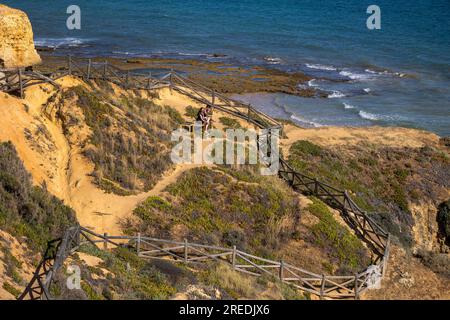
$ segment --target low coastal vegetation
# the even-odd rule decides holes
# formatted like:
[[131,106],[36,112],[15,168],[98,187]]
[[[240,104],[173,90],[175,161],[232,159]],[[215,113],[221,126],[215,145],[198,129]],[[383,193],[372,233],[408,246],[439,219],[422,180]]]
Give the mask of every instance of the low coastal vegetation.
[[63,116],[66,132],[70,132],[70,127],[79,125],[83,120],[91,131],[90,139],[83,148],[84,155],[95,164],[94,175],[96,183],[107,192],[111,192],[121,195],[129,195],[137,192],[149,190],[161,176],[173,164],[170,160],[170,152],[171,148],[170,133],[183,122],[182,116],[174,109],[167,106],[163,107],[155,104],[150,100],[134,95],[123,95],[117,98],[107,94],[107,90],[89,90],[82,86],[78,86],[64,91],[62,100],[76,101],[76,105],[83,111],[84,119],[77,118],[72,114],[67,113]]
[[308,211],[319,219],[319,222],[311,227],[316,243],[329,252],[333,260],[337,260],[337,263],[340,267],[339,273],[346,273],[346,271],[356,271],[368,265],[370,261],[368,259],[366,249],[362,243],[349,229],[338,223],[330,211],[329,207],[319,200],[315,198],[312,198],[312,202],[307,208]]
[[395,235],[401,243],[407,247],[411,246],[413,242],[411,231],[414,222],[410,209],[409,203],[420,203],[420,199],[428,199],[435,202],[441,197],[450,186],[450,160],[447,153],[439,149],[431,147],[411,148],[378,147],[373,145],[361,143],[350,147],[346,146],[323,147],[308,141],[297,141],[290,147],[288,161],[297,170],[342,189],[351,192],[356,203],[364,210],[373,214],[373,218],[377,221],[389,232]]
[[289,237],[298,222],[300,211],[299,204],[295,194],[275,178],[266,178],[268,183],[257,183],[239,180],[219,170],[214,170],[206,168],[196,168],[185,173],[177,181],[167,187],[167,199],[152,196],[135,209],[134,214],[141,219],[142,223],[139,227],[143,233],[161,237],[168,237],[175,236],[174,231],[178,229],[185,230],[183,236],[193,241],[218,245],[225,244],[229,246],[235,245],[242,250],[248,249],[266,256],[272,256],[284,238]]
[[225,129],[238,129],[242,128],[242,127],[239,122],[235,119],[227,117],[220,117],[219,119],[220,123],[224,125]]
[[[73,224],[76,220],[73,210],[66,206],[58,199],[46,191],[45,184],[42,186],[33,186],[30,175],[26,170],[15,149],[12,143],[9,142],[5,143],[0,143],[0,229],[15,235],[17,237],[24,237],[29,246],[37,250],[43,250],[49,240],[60,237],[64,231],[68,226]],[[17,265],[9,262],[11,275],[14,276]],[[10,255],[6,255],[10,261],[14,262]]]
[[[134,210],[134,215],[139,218],[138,223],[132,219],[124,220],[124,227],[127,233],[132,234],[139,232],[158,238],[187,239],[192,242],[230,247],[235,246],[239,249],[262,257],[274,260],[284,259],[283,250],[294,243],[306,243],[315,250],[325,252],[323,258],[328,262],[328,267],[324,269],[320,262],[310,267],[317,272],[343,273],[347,271],[355,272],[364,268],[369,261],[367,251],[359,239],[354,236],[349,230],[338,223],[326,205],[314,198],[312,204],[302,212],[299,195],[276,177],[261,176],[253,166],[232,167],[220,166],[215,168],[196,168],[186,172],[174,183],[168,186],[163,196],[151,196]],[[302,214],[314,215],[316,223],[307,226],[302,224]],[[286,257],[293,264],[303,265],[303,252],[297,255]]]
[[[67,274],[65,269],[61,269],[56,279],[55,284],[52,289],[54,295],[61,299],[79,299],[100,300],[123,299],[141,299],[145,300],[158,299],[167,299],[176,292],[176,282],[172,281],[152,264],[141,259],[134,253],[126,248],[116,248],[110,251],[101,250],[91,245],[81,247],[80,253],[100,258],[100,263],[96,265],[86,265],[76,252],[72,258],[77,265],[81,266],[81,290],[68,290],[65,284]],[[181,278],[184,274],[183,270],[168,263],[170,268],[171,267],[178,272]]]
[[[82,246],[80,251],[72,256],[73,262],[81,267],[81,289],[68,290],[66,286],[67,270],[62,268],[55,278],[55,282],[51,289],[54,296],[60,299],[118,300],[135,300],[140,299],[144,300],[181,298],[196,299],[258,299],[262,298],[283,299],[304,299],[305,297],[290,287],[275,280],[266,277],[259,279],[233,271],[229,266],[219,262],[212,262],[208,264],[200,264],[192,268],[188,266],[167,261],[157,260],[145,260],[137,256],[132,250],[125,248],[116,248],[109,251],[103,251],[91,245]],[[82,259],[86,257],[94,257],[99,259],[96,264],[88,264]],[[271,288],[270,293],[266,293],[267,288]]]

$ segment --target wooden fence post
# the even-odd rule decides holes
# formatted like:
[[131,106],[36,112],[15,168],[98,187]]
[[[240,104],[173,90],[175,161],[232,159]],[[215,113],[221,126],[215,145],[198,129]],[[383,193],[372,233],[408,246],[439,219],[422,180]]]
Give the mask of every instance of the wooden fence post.
[[325,282],[326,280],[325,275],[322,275],[321,287],[320,292],[320,299],[323,300],[324,296]]
[[357,300],[359,300],[359,296],[358,281],[358,274],[355,274],[354,286],[355,298]]
[[284,271],[284,263],[282,259],[280,262],[279,275],[280,281],[283,281]]
[[20,96],[22,100],[24,97],[23,90],[22,75],[22,71],[19,67],[18,72],[19,81],[20,91]]
[[184,262],[187,263],[188,261],[188,242],[186,238],[184,240]]
[[68,75],[72,75],[72,58],[69,54],[68,59]]
[[137,239],[136,248],[137,254],[139,257],[140,252],[141,240],[141,234],[140,231],[137,235]]
[[130,76],[130,72],[128,69],[126,76],[126,88],[129,88],[129,80]]
[[314,195],[317,196],[318,194],[318,182],[317,178],[314,178]]
[[234,244],[233,248],[232,257],[232,265],[234,271],[236,268],[236,247]]
[[382,266],[383,266],[382,274],[382,278],[384,278],[386,274],[387,270],[388,261],[390,252],[390,235],[389,233],[386,243],[386,248],[384,253]]
[[169,77],[169,82],[171,88],[173,84],[173,69],[171,69]]
[[212,104],[214,108],[215,102],[215,90],[212,90]]
[[106,59],[104,63],[103,74],[103,80],[106,80],[106,76],[107,72],[108,61]]
[[106,233],[104,233],[104,240],[103,244],[104,250],[107,250],[108,248],[108,241],[107,243],[108,234]]
[[92,60],[90,59],[88,60],[87,75],[87,80],[91,79],[90,78],[91,68]]

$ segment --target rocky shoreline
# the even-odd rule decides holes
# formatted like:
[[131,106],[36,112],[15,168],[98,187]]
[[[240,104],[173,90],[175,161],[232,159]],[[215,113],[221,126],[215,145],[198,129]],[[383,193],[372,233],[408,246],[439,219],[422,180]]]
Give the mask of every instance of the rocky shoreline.
[[[193,80],[218,92],[227,94],[231,93],[235,94],[252,93],[283,93],[305,97],[314,97],[327,98],[327,93],[319,89],[305,86],[312,78],[305,74],[300,72],[286,72],[272,68],[261,66],[250,66],[246,67],[235,65],[225,62],[214,62],[191,59],[153,58],[128,58],[106,57],[92,57],[93,62],[102,62],[106,60],[115,66],[125,70],[153,73],[169,72],[172,69],[186,75]],[[38,50],[42,58],[42,63],[36,69],[43,72],[49,72],[59,68],[65,67],[67,63],[67,57],[57,55],[54,50],[40,47]]]

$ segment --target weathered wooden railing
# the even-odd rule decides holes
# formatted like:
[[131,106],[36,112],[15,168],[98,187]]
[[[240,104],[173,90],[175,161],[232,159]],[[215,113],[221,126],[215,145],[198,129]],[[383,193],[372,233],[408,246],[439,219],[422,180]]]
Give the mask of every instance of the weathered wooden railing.
[[150,73],[146,74],[124,70],[121,69],[113,65],[106,60],[102,61],[98,61],[91,59],[77,59],[72,57],[68,57],[67,68],[63,69],[66,75],[78,76],[82,78],[86,81],[93,80],[105,80],[114,83],[127,89],[152,90],[160,88],[169,85],[168,81],[165,81],[171,74],[163,73]]
[[18,93],[22,99],[24,95],[24,90],[28,87],[45,83],[50,83],[56,87],[60,87],[54,80],[40,73],[32,71],[26,71],[23,69],[18,69],[16,70],[0,70],[0,91],[8,93]]
[[[74,59],[69,56],[67,68],[46,76],[34,73],[26,73],[30,78],[24,80],[22,71],[17,71],[17,75],[11,73],[1,78],[5,84],[0,81],[0,90],[8,92],[20,90],[22,96],[24,87],[36,84],[40,81],[54,83],[54,79],[67,75],[77,76],[87,80],[106,80],[117,84],[127,89],[153,90],[167,86],[197,101],[247,121],[262,129],[283,129],[279,122],[250,106],[224,96],[173,71],[158,78],[154,75],[146,75],[122,70],[106,62],[94,62],[90,59]],[[365,212],[359,208],[346,191],[342,191],[303,173],[297,172],[280,156],[280,167],[278,174],[296,191],[318,197],[333,208],[338,210],[343,218],[361,239],[365,241],[374,254],[373,262],[384,275],[389,255],[390,243],[389,234],[385,231]],[[240,251],[234,251],[238,259],[247,261],[248,265],[236,264],[236,260],[231,262],[238,271],[250,273],[267,273],[276,270],[282,275],[282,281],[288,282],[305,291],[324,297],[352,297],[356,298],[367,289],[368,278],[371,274],[371,267],[356,275],[346,276],[330,276],[320,275],[280,262],[272,262],[269,266],[264,264],[267,260],[248,255]],[[42,275],[48,268],[51,257],[45,260],[45,256],[33,279],[39,284]],[[63,238],[58,251],[62,251],[58,257],[65,257],[73,248],[64,244]],[[173,258],[177,255],[174,248],[167,249],[160,247],[159,252],[164,252]],[[224,249],[219,258],[230,257],[230,249]],[[88,230],[83,228],[78,232],[89,240]],[[62,258],[58,258],[50,271],[59,266]],[[111,241],[112,237],[96,235],[107,242]],[[199,250],[201,245],[189,245],[190,250]],[[140,252],[141,257],[149,257],[150,252]],[[30,293],[34,287],[27,287],[27,294],[31,297]],[[46,296],[48,286],[41,289]],[[169,240],[159,240],[166,243],[174,243]],[[204,246],[201,248],[211,250],[212,247]]]
[[[193,265],[210,261],[220,261],[228,264],[236,271],[245,273],[254,276],[267,276],[293,286],[301,290],[318,296],[322,298],[356,298],[368,289],[373,274],[369,269],[351,276],[334,276],[317,274],[295,266],[284,261],[275,261],[249,254],[234,247],[230,248],[200,244],[185,241],[177,241],[147,237],[140,234],[133,236],[110,236],[106,234],[101,235],[83,227],[76,226],[67,230],[62,238],[49,242],[47,250],[32,279],[19,299],[52,299],[50,288],[54,280],[54,275],[59,271],[67,257],[84,245],[89,244],[93,245],[100,249],[106,250],[111,247],[125,247],[136,252],[141,259],[161,259]],[[383,273],[386,267],[384,258],[376,264],[379,271]],[[385,253],[386,260],[389,252]]]

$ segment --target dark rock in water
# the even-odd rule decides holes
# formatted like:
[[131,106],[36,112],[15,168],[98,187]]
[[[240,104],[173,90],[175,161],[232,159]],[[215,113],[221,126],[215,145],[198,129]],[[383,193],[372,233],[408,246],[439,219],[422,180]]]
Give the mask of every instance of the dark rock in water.
[[55,48],[51,47],[45,47],[37,46],[36,49],[39,52],[51,52],[55,51]]
[[139,64],[143,62],[137,59],[129,59],[125,61],[127,62],[125,63],[132,64]]
[[217,58],[227,57],[227,55],[225,54],[221,54],[216,53],[212,54],[212,57]]

